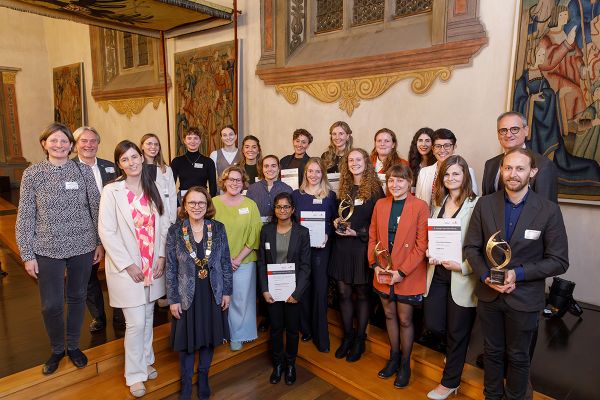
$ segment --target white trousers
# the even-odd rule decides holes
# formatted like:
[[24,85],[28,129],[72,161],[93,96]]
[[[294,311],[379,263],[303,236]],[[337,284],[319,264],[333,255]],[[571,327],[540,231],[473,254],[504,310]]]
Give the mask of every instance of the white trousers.
[[152,345],[153,343],[153,322],[154,302],[150,302],[140,306],[127,308],[123,308],[123,312],[126,322],[126,328],[124,341],[125,353],[125,377],[127,386],[131,386],[136,383],[147,381],[148,377],[147,367],[154,363],[155,359]]

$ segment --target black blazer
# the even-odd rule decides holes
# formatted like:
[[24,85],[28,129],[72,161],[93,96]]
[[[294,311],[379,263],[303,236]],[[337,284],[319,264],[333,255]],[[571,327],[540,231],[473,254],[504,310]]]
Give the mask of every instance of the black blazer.
[[[301,186],[304,175],[305,166],[308,161],[311,158],[305,153],[300,161],[300,165],[298,168],[298,185]],[[290,155],[285,155],[280,161],[280,169],[289,169],[290,163],[294,160],[295,156],[294,154]]]
[[[532,190],[545,198],[556,203],[558,202],[558,172],[556,167],[552,161],[538,153],[534,153],[534,156],[538,172],[530,184]],[[482,195],[487,195],[496,192],[495,185],[495,179],[498,173],[503,155],[502,153],[486,161],[483,174],[482,185]]]
[[507,304],[515,310],[529,312],[542,310],[545,305],[545,278],[565,273],[569,266],[568,253],[568,240],[561,212],[559,206],[530,190],[528,197],[509,243],[512,250],[512,258],[507,269],[523,266],[524,274],[524,281],[517,282],[515,290],[509,294],[500,294],[481,281],[481,277],[488,272],[491,266],[484,251],[488,240],[496,231],[501,231],[500,237],[506,238],[504,215],[505,202],[504,191],[499,191],[479,199],[473,211],[463,247],[464,256],[468,261],[478,279],[475,293],[480,301],[489,302],[494,301],[499,295],[504,297]]
[[[97,157],[97,164],[100,172],[102,184],[103,187],[112,181],[117,177],[115,164],[107,160],[102,159]],[[72,159],[76,162],[81,163],[81,162],[78,156],[77,156]]]
[[[296,288],[292,294],[293,299],[300,301],[302,295],[309,283],[310,275],[310,263],[311,255],[309,230],[298,223],[293,222],[287,257],[287,262],[291,263],[295,263],[296,284]],[[261,293],[268,292],[267,264],[271,264],[276,263],[276,232],[277,224],[275,222],[264,225],[261,231],[260,238],[260,244],[257,263]],[[270,249],[266,250],[265,243],[270,243]]]

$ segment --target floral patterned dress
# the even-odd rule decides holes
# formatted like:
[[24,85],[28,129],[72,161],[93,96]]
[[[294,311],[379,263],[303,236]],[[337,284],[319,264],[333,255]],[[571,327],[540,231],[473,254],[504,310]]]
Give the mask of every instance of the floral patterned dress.
[[128,190],[127,197],[130,207],[141,256],[141,268],[144,275],[144,286],[150,286],[153,280],[152,262],[154,255],[155,231],[155,216],[145,195],[136,196],[132,191]]

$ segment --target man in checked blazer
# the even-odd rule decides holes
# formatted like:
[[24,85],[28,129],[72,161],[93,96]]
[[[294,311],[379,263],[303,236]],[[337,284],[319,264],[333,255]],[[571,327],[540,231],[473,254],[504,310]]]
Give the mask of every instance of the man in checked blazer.
[[[484,168],[482,183],[482,194],[487,195],[493,193],[502,188],[502,182],[500,178],[500,163],[504,154],[515,148],[525,148],[525,141],[529,134],[529,128],[527,125],[527,120],[521,113],[510,111],[501,114],[497,120],[497,128],[498,140],[503,150],[502,153],[486,161]],[[558,196],[558,174],[557,169],[553,162],[546,157],[537,153],[533,153],[538,171],[534,178],[530,181],[531,189],[547,199],[556,203]]]
[[[501,161],[501,178],[505,189],[480,198],[472,214],[463,249],[465,255],[478,279],[475,293],[479,299],[478,312],[484,336],[484,394],[486,399],[524,399],[527,391],[530,363],[529,350],[532,338],[537,329],[540,311],[545,307],[545,278],[565,273],[569,265],[567,236],[561,212],[557,204],[549,201],[529,188],[530,181],[537,173],[535,158],[530,150],[517,148],[508,152]],[[511,246],[512,256],[507,268],[504,284],[492,284],[490,280],[490,269],[493,265],[486,256],[486,245],[489,238],[499,231],[498,238],[506,241]],[[508,364],[505,388],[504,383],[504,372],[505,354]],[[503,257],[498,257],[497,262],[501,262]]]
[[[100,136],[95,128],[87,126],[82,126],[73,133],[77,155],[74,159],[77,162],[87,165],[92,169],[99,192],[102,193],[102,187],[117,177],[116,172],[115,164],[107,160],[96,157],[100,140]],[[104,303],[101,286],[97,276],[99,265],[101,258],[94,260],[90,277],[87,289],[87,297],[86,302],[92,318],[89,328],[91,332],[97,332],[103,330],[106,325],[106,316],[104,308]],[[113,321],[119,325],[124,325],[124,318],[121,309],[113,309]]]

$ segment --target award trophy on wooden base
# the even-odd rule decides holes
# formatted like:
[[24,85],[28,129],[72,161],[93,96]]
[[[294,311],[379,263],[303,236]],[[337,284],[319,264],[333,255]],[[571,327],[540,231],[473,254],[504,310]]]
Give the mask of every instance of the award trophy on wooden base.
[[[495,238],[502,231],[499,231],[490,237],[486,245],[486,254],[489,261],[494,267],[490,269],[490,283],[497,285],[504,285],[506,274],[506,270],[503,269],[509,264],[512,257],[512,252],[508,243],[504,240]],[[500,263],[493,257],[493,252],[496,247],[502,252],[504,261]]]
[[[339,219],[336,231],[340,233],[345,233],[346,229],[350,227],[350,223],[349,221],[354,211],[354,203],[351,197],[347,196],[346,198],[341,201],[338,207],[338,211]],[[348,211],[346,215],[343,214]]]
[[[375,260],[375,266],[384,269],[384,271],[380,271],[377,277],[379,283],[389,285],[392,281],[392,274],[390,270],[392,263],[391,256],[387,249],[380,249],[381,243],[382,242],[378,242],[375,247],[373,251]],[[380,256],[386,261],[386,267],[382,266],[380,262]]]

